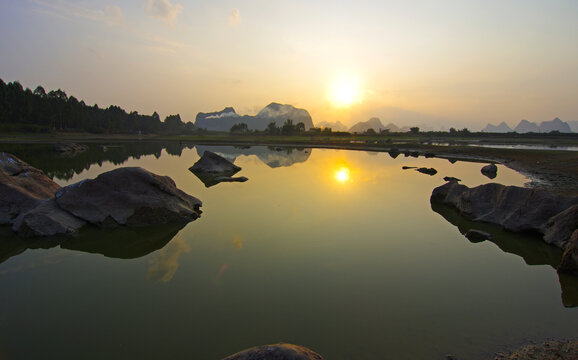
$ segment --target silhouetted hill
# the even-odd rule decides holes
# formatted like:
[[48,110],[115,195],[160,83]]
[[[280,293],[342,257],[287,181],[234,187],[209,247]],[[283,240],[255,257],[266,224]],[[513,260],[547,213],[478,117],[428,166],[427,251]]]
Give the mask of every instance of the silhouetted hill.
[[556,118],[550,121],[545,121],[541,123],[539,128],[541,133],[547,133],[553,131],[557,131],[563,133],[568,133],[572,132],[569,125],[558,118]]
[[253,116],[245,115],[242,116],[236,113],[232,107],[228,107],[218,112],[205,113],[201,112],[196,116],[195,126],[203,129],[221,131],[229,131],[233,125],[241,123],[247,124],[248,128],[252,130],[265,130],[269,123],[273,122],[280,128],[286,120],[290,119],[295,124],[302,122],[307,130],[313,127],[312,119],[307,110],[296,108],[291,105],[280,104],[273,102],[260,111],[257,115]]
[[521,120],[519,124],[514,128],[514,131],[518,133],[524,133],[533,132],[537,133],[540,132],[539,126],[535,123],[524,119],[525,120]]
[[342,123],[340,121],[332,122],[324,121],[322,121],[318,123],[317,122],[316,127],[323,128],[330,128],[334,131],[347,131],[347,127]]

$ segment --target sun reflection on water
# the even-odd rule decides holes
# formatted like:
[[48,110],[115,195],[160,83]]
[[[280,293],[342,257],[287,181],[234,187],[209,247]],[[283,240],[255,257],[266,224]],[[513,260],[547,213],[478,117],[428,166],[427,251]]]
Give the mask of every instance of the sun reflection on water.
[[342,167],[336,171],[334,176],[337,181],[341,183],[344,183],[350,180],[350,170],[346,167]]

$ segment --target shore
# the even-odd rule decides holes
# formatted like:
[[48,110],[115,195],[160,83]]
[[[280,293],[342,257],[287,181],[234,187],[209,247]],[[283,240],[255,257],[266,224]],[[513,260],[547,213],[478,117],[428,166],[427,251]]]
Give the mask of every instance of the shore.
[[496,354],[493,360],[574,360],[578,359],[578,340],[547,340],[540,344],[536,344],[528,345],[507,353],[500,353]]

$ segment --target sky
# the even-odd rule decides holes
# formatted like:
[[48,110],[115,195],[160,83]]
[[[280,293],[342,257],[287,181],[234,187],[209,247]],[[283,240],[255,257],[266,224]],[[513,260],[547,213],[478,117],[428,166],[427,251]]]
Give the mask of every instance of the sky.
[[91,105],[117,105],[128,111],[165,116],[178,113],[185,122],[194,120],[197,112],[217,111],[232,105],[239,114],[254,114],[271,102],[288,104],[309,110],[314,121],[340,121],[348,125],[374,117],[403,126],[480,129],[488,123],[498,124],[503,121],[514,127],[521,119],[539,122],[558,117],[565,121],[578,120],[578,0],[359,0],[355,1],[265,0],[123,0],[0,0],[0,77],[6,82],[17,80],[25,87],[43,86],[47,91],[59,88]]

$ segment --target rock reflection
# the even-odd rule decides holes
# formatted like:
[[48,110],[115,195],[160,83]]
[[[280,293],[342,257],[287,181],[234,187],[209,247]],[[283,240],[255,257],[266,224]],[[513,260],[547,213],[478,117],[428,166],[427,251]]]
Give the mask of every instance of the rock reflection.
[[[47,249],[59,246],[64,249],[73,250],[90,253],[101,254],[107,257],[125,259],[132,259],[142,257],[162,248],[169,243],[187,223],[172,224],[137,228],[127,228],[123,227],[110,229],[92,228],[83,230],[78,236],[73,238],[59,237],[28,239],[18,238],[9,233],[10,227],[1,227],[0,232],[0,263],[20,254],[27,249],[35,249],[42,248]],[[7,236],[2,236],[5,230]]]
[[159,282],[159,281],[166,282],[170,281],[175,274],[179,266],[179,262],[178,261],[181,253],[187,253],[191,251],[190,246],[185,242],[181,236],[177,236],[149,260],[149,266],[147,272],[147,279],[152,281]]
[[[529,265],[549,265],[556,269],[560,262],[562,257],[562,250],[554,246],[546,244],[538,235],[527,235],[509,232],[496,225],[485,223],[472,221],[464,217],[454,209],[444,205],[436,203],[431,203],[432,210],[439,214],[446,220],[457,227],[462,235],[471,229],[479,229],[492,235],[492,240],[487,240],[497,245],[502,251],[520,256]],[[562,302],[565,307],[574,307],[578,306],[578,278],[570,275],[559,274],[559,280],[562,292]]]
[[186,224],[180,223],[176,224],[171,224],[138,228],[92,229],[88,229],[84,231],[76,238],[66,241],[61,244],[61,248],[91,253],[96,253],[113,258],[129,259],[138,258],[144,256],[162,248],[172,240],[175,236]]
[[244,240],[242,236],[240,235],[233,235],[231,241],[231,242],[236,249],[236,250],[240,250],[242,249]]

